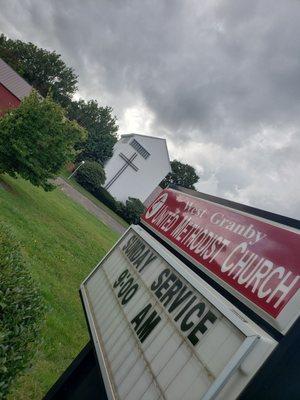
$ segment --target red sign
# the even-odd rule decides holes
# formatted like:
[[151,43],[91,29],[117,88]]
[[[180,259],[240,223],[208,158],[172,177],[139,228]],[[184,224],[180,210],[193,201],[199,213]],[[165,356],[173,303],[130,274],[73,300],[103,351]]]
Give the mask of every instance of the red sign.
[[272,317],[276,319],[295,295],[300,286],[299,274],[300,270],[300,239],[299,232],[295,229],[279,225],[233,209],[171,189],[165,189],[154,201],[142,217],[142,221],[152,229],[165,238],[193,261],[195,265],[212,276],[217,276],[221,282],[225,282],[242,296]]

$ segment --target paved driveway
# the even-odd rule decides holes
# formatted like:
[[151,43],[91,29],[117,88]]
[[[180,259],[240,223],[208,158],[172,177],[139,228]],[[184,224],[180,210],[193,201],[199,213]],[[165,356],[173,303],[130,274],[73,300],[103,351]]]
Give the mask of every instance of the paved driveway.
[[55,181],[55,184],[61,188],[61,190],[76,202],[80,204],[88,211],[94,215],[106,225],[115,231],[121,234],[125,232],[126,228],[123,226],[110,215],[106,211],[95,204],[85,196],[78,191],[62,178],[58,177]]

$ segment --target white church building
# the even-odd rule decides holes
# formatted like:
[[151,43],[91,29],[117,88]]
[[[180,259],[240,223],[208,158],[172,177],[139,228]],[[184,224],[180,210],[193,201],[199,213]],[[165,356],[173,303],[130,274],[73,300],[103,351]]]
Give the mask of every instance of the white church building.
[[104,167],[106,175],[106,179],[104,187],[113,196],[118,200],[124,202],[130,197],[138,198],[143,202],[171,170],[169,157],[166,140],[161,138],[136,134],[131,134],[121,135],[120,140],[114,145],[113,155],[107,162]]

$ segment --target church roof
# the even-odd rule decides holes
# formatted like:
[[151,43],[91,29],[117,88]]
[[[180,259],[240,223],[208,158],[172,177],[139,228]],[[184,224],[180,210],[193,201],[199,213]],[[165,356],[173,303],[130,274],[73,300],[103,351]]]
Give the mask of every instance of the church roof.
[[134,133],[129,133],[131,134],[125,134],[121,135],[121,138],[129,137],[134,136],[139,136],[151,139],[163,140],[166,141],[166,139],[165,138],[161,138],[159,137],[146,135]]
[[32,89],[32,87],[15,71],[3,60],[0,57],[0,83],[7,89],[16,97],[20,100],[29,95]]
[[[123,137],[123,139],[137,136],[140,137],[151,140],[156,140],[163,141],[165,147],[166,153],[167,158],[170,165],[170,159],[168,150],[167,143],[166,139],[164,138],[153,136],[146,135],[135,133],[128,133],[130,134],[125,134],[121,135],[121,140]],[[171,171],[171,166],[169,166],[170,168]]]

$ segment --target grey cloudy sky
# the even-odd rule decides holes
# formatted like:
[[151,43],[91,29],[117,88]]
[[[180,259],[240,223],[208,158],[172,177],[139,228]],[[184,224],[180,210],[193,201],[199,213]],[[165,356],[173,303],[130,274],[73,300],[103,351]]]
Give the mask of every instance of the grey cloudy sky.
[[68,65],[72,66],[79,76],[79,95],[87,99],[96,98],[102,105],[112,105],[118,118],[121,133],[135,132],[167,137],[171,157],[193,164],[201,177],[197,190],[209,193],[296,218],[300,218],[300,1],[212,0],[150,0],[84,0],[0,0],[0,30],[10,37],[34,42],[39,46],[59,52]]

